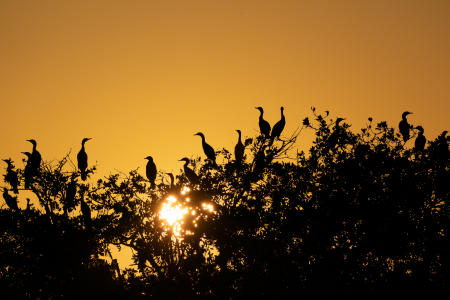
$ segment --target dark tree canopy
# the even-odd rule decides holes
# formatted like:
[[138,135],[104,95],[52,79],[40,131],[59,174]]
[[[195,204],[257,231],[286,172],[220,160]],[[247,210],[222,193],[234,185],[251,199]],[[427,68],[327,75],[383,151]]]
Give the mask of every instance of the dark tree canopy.
[[[114,174],[94,182],[88,177],[86,181],[79,180],[79,170],[70,168],[67,156],[57,163],[41,162],[38,175],[27,178],[27,188],[34,198],[34,205],[25,205],[22,195],[26,173],[24,164],[15,163],[19,184],[19,209],[11,209],[2,202],[0,213],[0,290],[4,299],[114,298],[133,299],[154,297],[159,298],[286,298],[293,294],[299,298],[378,295],[414,295],[418,292],[450,294],[449,237],[449,188],[448,139],[446,131],[434,140],[429,140],[421,151],[414,151],[414,139],[419,133],[412,129],[410,141],[405,141],[398,128],[389,127],[385,121],[375,125],[370,117],[367,126],[358,132],[352,132],[346,120],[319,113],[313,108],[312,117],[304,119],[300,128],[290,136],[271,141],[261,136],[245,141],[245,158],[238,162],[226,148],[216,152],[217,166],[197,158],[189,161],[199,180],[192,183],[181,170],[172,184],[167,184],[162,172],[158,173],[155,189],[136,169],[125,174]],[[132,248],[134,268],[118,268],[117,259],[110,254],[112,246]],[[162,219],[162,210],[176,203],[184,208],[183,224]],[[315,138],[309,151],[295,152],[295,143],[303,130],[314,130]],[[2,186],[13,196],[13,188],[6,180]],[[84,174],[95,174],[95,167],[90,167]]]

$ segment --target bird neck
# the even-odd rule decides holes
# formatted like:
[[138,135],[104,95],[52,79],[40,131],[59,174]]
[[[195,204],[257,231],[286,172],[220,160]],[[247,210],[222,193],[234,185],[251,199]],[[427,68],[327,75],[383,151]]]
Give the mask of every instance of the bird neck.
[[260,114],[259,118],[262,119],[263,117],[264,111],[262,110],[260,110]]
[[241,132],[238,132],[238,143],[242,143],[241,138]]

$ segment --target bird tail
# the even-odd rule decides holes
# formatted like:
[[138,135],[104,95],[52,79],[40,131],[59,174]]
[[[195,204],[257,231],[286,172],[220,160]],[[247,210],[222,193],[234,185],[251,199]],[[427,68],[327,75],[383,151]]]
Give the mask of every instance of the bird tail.
[[156,185],[154,181],[152,182],[151,183],[151,189],[155,189]]
[[13,192],[16,194],[18,194],[18,187],[16,186],[13,187]]
[[87,175],[85,171],[81,171],[81,178],[84,182],[87,178]]

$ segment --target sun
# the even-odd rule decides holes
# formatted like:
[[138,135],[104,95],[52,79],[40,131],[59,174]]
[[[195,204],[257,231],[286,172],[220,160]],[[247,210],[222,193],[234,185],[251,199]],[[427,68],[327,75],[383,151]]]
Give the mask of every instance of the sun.
[[159,213],[159,217],[162,221],[162,225],[168,229],[172,229],[173,234],[177,237],[181,235],[181,231],[184,217],[190,211],[189,207],[185,206],[181,203],[172,195],[168,196],[162,204]]
[[[197,227],[197,223],[203,214],[212,214],[216,213],[213,205],[210,203],[203,202],[199,208],[192,207],[191,199],[187,195],[190,191],[189,187],[184,187],[180,192],[179,199],[173,195],[166,197],[162,203],[158,212],[158,216],[165,231],[172,233],[175,238],[182,239],[185,234],[193,234],[192,229]],[[184,227],[186,219],[188,223],[192,222],[192,224],[186,224],[191,230],[183,228]],[[198,213],[197,210],[203,211],[204,213]]]

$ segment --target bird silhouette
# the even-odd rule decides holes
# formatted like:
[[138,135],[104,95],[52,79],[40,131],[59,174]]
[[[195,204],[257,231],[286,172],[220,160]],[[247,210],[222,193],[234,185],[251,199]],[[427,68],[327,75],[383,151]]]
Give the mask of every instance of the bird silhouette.
[[201,132],[197,132],[199,133],[193,134],[200,136],[202,140],[202,145],[204,152],[208,159],[212,161],[215,166],[217,165],[216,162],[216,155],[214,150],[213,147],[206,143],[204,134]]
[[422,127],[423,126],[418,126],[415,128],[419,130],[419,133],[415,140],[415,150],[418,151],[423,151],[425,147],[426,141],[426,139],[424,135],[423,136],[424,130]]
[[447,135],[448,131],[446,130],[441,133],[438,138],[437,151],[437,158],[441,160],[447,160],[449,152],[449,146],[448,139],[449,137]]
[[65,212],[70,211],[69,212],[74,208],[75,204],[75,198],[77,190],[76,175],[75,173],[72,173],[71,177],[71,181],[67,185],[65,198],[64,205],[64,210]]
[[87,176],[86,170],[88,166],[88,158],[87,154],[85,150],[85,143],[92,138],[84,138],[82,141],[82,147],[80,151],[79,151],[77,155],[78,167],[81,173],[81,178],[82,180],[86,180]]
[[5,177],[5,181],[10,184],[15,194],[18,194],[18,188],[19,182],[17,173],[14,169],[14,166],[11,159],[6,159],[2,160],[4,161],[8,164]]
[[271,127],[269,123],[263,118],[264,111],[262,107],[254,107],[260,111],[259,122],[260,134],[267,138],[270,136]]
[[37,151],[36,146],[37,148],[37,142],[33,139],[29,139],[28,142],[32,143],[33,146],[31,154],[31,167],[33,175],[33,176],[38,174],[42,158],[41,159],[41,154]]
[[281,119],[274,125],[272,129],[271,136],[272,141],[276,138],[278,138],[279,139],[282,132],[285,126],[285,117],[283,113],[284,109],[284,107],[282,107],[280,108],[281,112]]
[[402,113],[402,119],[399,123],[399,130],[403,138],[403,141],[406,142],[409,140],[410,136],[410,130],[411,126],[408,122],[406,116],[413,113],[406,111]]
[[30,189],[32,182],[34,173],[33,175],[32,156],[33,155],[29,152],[21,152],[27,156],[27,161],[26,165],[24,169],[24,188],[26,189]]
[[148,156],[144,158],[148,160],[146,167],[146,174],[147,178],[151,184],[151,189],[154,189],[155,187],[155,182],[157,174],[157,169],[152,157],[150,156]]
[[340,122],[341,122],[346,119],[342,118],[337,118],[335,122],[334,130],[328,138],[327,141],[327,147],[325,148],[327,151],[334,148],[338,142],[339,137],[341,133],[341,129]]
[[7,188],[4,188],[3,195],[3,197],[6,203],[11,210],[18,210],[17,197],[12,197],[14,196],[9,195],[8,190]]
[[84,201],[84,197],[83,192],[80,199],[80,205],[81,211],[85,221],[86,227],[90,228],[91,224],[91,211],[89,205]]
[[241,163],[243,159],[245,150],[245,147],[241,139],[241,132],[240,130],[236,130],[238,134],[238,139],[237,143],[235,147],[235,156],[236,162]]
[[184,167],[183,165],[185,175],[192,184],[196,184],[199,183],[199,178],[197,174],[191,169],[188,166],[188,165],[190,161],[188,158],[185,157],[181,159],[178,161],[183,161],[185,162]]

